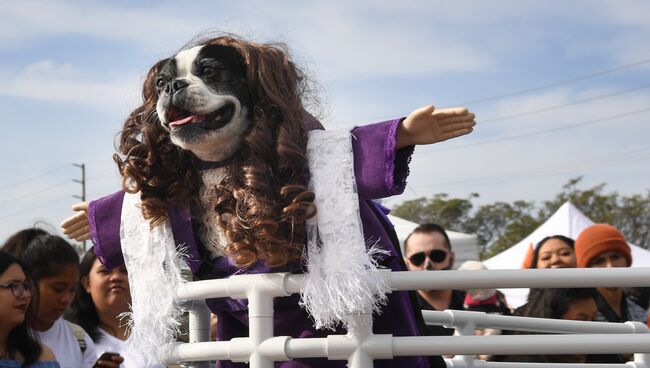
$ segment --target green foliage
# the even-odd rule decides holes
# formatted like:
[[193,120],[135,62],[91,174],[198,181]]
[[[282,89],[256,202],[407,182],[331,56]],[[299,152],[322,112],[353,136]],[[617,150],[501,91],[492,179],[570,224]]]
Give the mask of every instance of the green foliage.
[[469,214],[473,206],[471,200],[479,195],[472,193],[468,199],[452,198],[443,193],[434,195],[431,199],[421,198],[405,202],[393,209],[392,214],[399,217],[421,224],[426,223],[436,223],[450,230],[459,231],[464,228],[464,223],[469,220]]
[[650,250],[650,190],[643,195],[637,194],[623,197],[616,192],[605,192],[605,184],[600,184],[588,189],[577,188],[583,178],[579,177],[568,181],[554,198],[543,202],[539,207],[533,202],[520,200],[511,203],[499,202],[482,205],[475,209],[472,200],[479,196],[473,192],[469,198],[450,198],[446,193],[439,193],[430,198],[422,198],[406,201],[394,208],[392,214],[420,224],[432,222],[454,231],[476,234],[479,241],[481,258],[486,259],[507,249],[524,238],[545,221],[563,204],[569,201],[595,222],[612,224],[623,232],[629,242]]

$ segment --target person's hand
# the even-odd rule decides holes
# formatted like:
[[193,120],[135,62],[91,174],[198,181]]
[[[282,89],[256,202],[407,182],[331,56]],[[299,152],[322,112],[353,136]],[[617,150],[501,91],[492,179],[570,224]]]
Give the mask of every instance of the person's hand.
[[116,353],[103,353],[95,363],[92,368],[119,368],[119,365],[124,362],[124,358]]
[[398,129],[396,150],[411,145],[422,145],[440,142],[471,133],[475,124],[475,114],[469,112],[467,108],[458,107],[456,108],[448,108],[436,110],[432,104],[418,109],[409,114],[407,118],[402,121]]
[[87,216],[88,202],[81,202],[72,206],[72,209],[79,212],[65,220],[60,224],[63,234],[68,235],[68,238],[81,242],[90,239],[90,230],[88,218]]

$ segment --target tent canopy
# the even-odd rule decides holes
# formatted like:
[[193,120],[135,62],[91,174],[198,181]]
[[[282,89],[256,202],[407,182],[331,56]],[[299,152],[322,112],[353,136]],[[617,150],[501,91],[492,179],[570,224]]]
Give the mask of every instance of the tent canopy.
[[[595,223],[587,217],[570,202],[566,202],[545,222],[529,235],[520,242],[499,254],[483,262],[490,269],[520,269],[530,245],[535,246],[539,241],[548,236],[557,235],[561,235],[576,239],[582,230]],[[633,261],[632,267],[650,267],[650,251],[629,243],[631,248]],[[514,308],[524,304],[528,293],[528,289],[506,289],[502,290],[506,296],[508,301]]]

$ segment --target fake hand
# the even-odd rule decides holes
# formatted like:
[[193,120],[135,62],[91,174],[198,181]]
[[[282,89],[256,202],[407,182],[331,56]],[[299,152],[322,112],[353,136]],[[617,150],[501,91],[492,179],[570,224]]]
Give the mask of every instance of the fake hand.
[[60,225],[63,233],[68,236],[68,238],[81,242],[90,239],[89,223],[87,215],[88,202],[81,202],[72,206],[72,209],[79,212],[78,213],[64,220]]
[[467,108],[458,107],[456,108],[448,108],[436,110],[432,104],[418,109],[409,114],[407,118],[400,123],[397,136],[396,148],[399,149],[411,145],[423,145],[436,143],[471,133],[475,124],[475,114],[469,112]]

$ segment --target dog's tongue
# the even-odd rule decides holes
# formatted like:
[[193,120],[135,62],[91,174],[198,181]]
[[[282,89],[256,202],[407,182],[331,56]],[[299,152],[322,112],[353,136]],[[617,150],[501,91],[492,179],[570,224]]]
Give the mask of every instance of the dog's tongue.
[[196,115],[192,115],[182,119],[174,121],[169,123],[169,127],[172,128],[190,123],[194,120],[198,118]]

